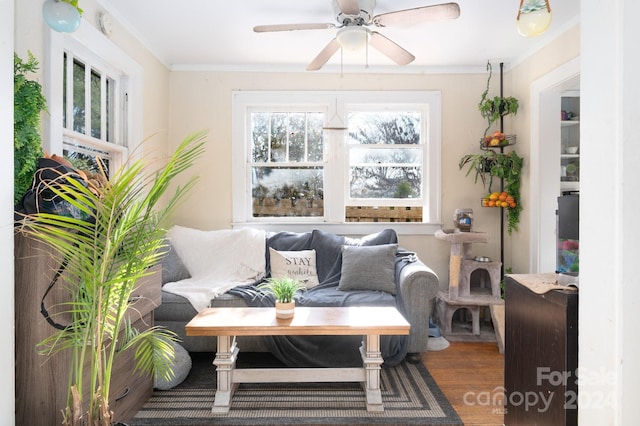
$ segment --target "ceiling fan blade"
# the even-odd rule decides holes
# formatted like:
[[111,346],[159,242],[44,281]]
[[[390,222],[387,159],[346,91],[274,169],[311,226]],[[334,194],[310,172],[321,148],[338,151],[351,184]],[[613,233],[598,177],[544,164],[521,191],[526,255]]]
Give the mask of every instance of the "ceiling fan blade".
[[253,28],[254,32],[260,33],[265,32],[293,31],[298,30],[328,29],[335,28],[335,25],[330,23],[303,23],[299,24],[285,24],[263,25],[256,26]]
[[325,47],[313,60],[307,67],[307,71],[315,71],[320,69],[339,49],[340,45],[334,37]]
[[407,65],[415,59],[415,56],[410,53],[386,37],[376,31],[372,31],[369,44],[376,49],[391,59],[399,65]]
[[408,26],[420,23],[432,21],[438,21],[458,18],[460,15],[460,7],[456,2],[434,5],[402,10],[381,14],[373,17],[372,21],[374,25],[381,27],[394,26]]
[[350,15],[359,15],[360,11],[359,0],[336,0],[339,9],[343,14]]

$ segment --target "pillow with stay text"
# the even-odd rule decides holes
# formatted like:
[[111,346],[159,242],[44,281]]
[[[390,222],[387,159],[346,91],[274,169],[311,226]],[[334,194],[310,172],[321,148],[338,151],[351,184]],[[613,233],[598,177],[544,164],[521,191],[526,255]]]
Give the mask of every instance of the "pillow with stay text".
[[319,284],[316,266],[316,250],[286,251],[279,251],[270,247],[269,250],[271,277],[276,278],[291,278],[303,282],[307,289],[317,286]]

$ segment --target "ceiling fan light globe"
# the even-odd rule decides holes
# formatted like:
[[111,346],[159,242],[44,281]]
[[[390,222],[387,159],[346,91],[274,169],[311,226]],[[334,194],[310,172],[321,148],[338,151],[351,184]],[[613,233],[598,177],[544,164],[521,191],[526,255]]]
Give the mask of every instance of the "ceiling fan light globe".
[[355,26],[351,27],[346,27],[339,29],[336,39],[343,49],[354,51],[364,48],[368,43],[370,39],[370,33],[368,29],[360,26]]
[[517,19],[517,29],[520,35],[527,37],[532,37],[540,35],[548,29],[551,23],[552,17],[552,13],[545,8],[526,13],[520,13],[519,19]]

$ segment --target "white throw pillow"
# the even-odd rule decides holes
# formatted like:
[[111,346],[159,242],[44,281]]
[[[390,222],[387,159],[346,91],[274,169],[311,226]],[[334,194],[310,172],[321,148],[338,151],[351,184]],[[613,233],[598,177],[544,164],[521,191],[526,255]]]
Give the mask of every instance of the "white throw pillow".
[[265,257],[264,253],[266,240],[264,231],[251,229],[223,230],[206,231],[174,225],[168,232],[168,236],[172,245],[188,270],[193,279],[213,278],[217,281],[240,281],[263,276],[266,268]]
[[317,286],[319,283],[316,267],[316,250],[286,251],[277,251],[270,247],[270,257],[271,277],[276,278],[292,278],[304,282],[307,289]]

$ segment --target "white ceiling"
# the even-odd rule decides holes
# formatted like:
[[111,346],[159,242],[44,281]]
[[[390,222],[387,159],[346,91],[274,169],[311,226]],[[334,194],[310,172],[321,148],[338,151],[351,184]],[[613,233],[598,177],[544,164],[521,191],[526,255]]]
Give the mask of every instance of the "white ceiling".
[[[128,29],[160,60],[172,69],[285,70],[301,72],[335,35],[338,29],[309,30],[268,33],[253,33],[254,25],[302,23],[336,23],[331,0],[98,0],[107,12]],[[505,63],[507,67],[521,60],[579,22],[579,0],[550,0],[553,16],[551,28],[540,37],[526,38],[518,34],[514,24],[520,0],[457,0],[461,10],[460,17],[455,20],[425,23],[406,28],[400,27],[374,28],[416,56],[416,60],[401,68],[373,49],[354,52],[337,52],[320,72],[340,70],[341,64],[345,72],[364,70],[368,55],[369,72],[431,72],[435,71],[460,72],[483,69],[488,61]],[[373,15],[388,12],[442,3],[450,0],[378,0]]]

